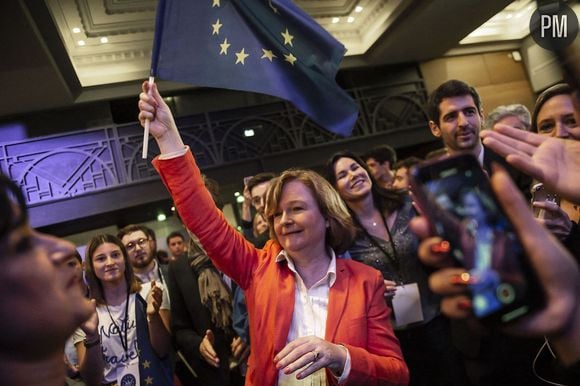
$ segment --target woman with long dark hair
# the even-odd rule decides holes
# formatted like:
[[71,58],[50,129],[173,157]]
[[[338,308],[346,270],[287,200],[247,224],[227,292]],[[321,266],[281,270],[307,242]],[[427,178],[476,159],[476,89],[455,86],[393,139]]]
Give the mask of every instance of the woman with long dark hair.
[[[347,206],[357,227],[357,236],[348,251],[352,259],[376,268],[383,274],[385,286],[385,296],[394,310],[395,333],[399,339],[405,359],[409,367],[411,379],[410,385],[464,385],[468,383],[461,361],[451,343],[448,320],[441,316],[439,310],[439,298],[430,291],[427,280],[428,273],[417,257],[418,238],[408,229],[409,222],[416,214],[409,196],[405,190],[386,190],[379,187],[373,179],[365,163],[357,156],[351,152],[343,151],[333,155],[327,163],[327,177]],[[406,306],[413,305],[410,312],[402,313],[404,307],[398,308],[403,302]]]

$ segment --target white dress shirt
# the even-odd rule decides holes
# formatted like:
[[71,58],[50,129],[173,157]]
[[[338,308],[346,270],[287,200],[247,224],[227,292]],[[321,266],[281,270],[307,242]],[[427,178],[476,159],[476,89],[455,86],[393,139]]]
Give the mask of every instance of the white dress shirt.
[[[295,275],[295,302],[293,315],[286,343],[289,343],[300,337],[313,336],[325,339],[325,335],[328,307],[329,291],[336,281],[336,255],[331,249],[331,259],[326,274],[316,283],[308,289],[298,273],[290,256],[283,249],[276,258],[277,263],[286,259],[289,268]],[[279,370],[278,381],[278,386],[309,385],[327,385],[324,367],[302,380],[296,379],[296,375],[300,370],[288,375],[284,374],[283,368]],[[347,357],[344,368],[338,381],[340,384],[345,382],[350,372],[350,355],[346,347]]]

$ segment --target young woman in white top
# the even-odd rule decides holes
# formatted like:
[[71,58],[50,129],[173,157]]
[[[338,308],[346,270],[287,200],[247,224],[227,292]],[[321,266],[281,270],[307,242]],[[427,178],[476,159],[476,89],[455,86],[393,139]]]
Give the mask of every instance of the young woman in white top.
[[[97,384],[172,385],[172,376],[168,356],[171,345],[170,334],[159,315],[162,298],[162,289],[153,283],[139,284],[135,277],[122,242],[115,236],[103,234],[93,237],[88,244],[86,256],[86,274],[91,298],[96,299],[96,310],[99,322],[98,327],[85,341],[85,350],[79,350],[79,360],[81,373],[88,384]],[[100,380],[94,373],[94,364],[98,365],[89,351],[91,347],[100,345],[104,366]],[[138,294],[142,287],[150,286],[146,301]],[[84,372],[93,368],[92,379]]]

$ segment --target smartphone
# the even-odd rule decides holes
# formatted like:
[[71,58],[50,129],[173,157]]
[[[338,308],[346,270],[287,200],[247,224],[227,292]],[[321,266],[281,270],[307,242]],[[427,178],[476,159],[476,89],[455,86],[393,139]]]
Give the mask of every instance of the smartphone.
[[[532,197],[531,202],[538,202],[547,201],[555,203],[559,206],[560,204],[560,199],[558,195],[554,193],[548,192],[544,187],[543,183],[538,183],[533,185],[531,189]],[[532,207],[535,218],[546,219],[553,218],[552,213],[542,208]]]
[[493,192],[487,176],[479,164],[476,158],[470,155],[462,155],[432,161],[413,168],[411,172],[411,185],[414,196],[424,214],[428,219],[435,234],[449,241],[451,254],[458,265],[462,266],[469,272],[472,282],[469,287],[474,315],[484,322],[499,324],[508,323],[532,312],[543,304],[543,292],[535,274],[528,263],[527,257],[510,221],[504,213]]

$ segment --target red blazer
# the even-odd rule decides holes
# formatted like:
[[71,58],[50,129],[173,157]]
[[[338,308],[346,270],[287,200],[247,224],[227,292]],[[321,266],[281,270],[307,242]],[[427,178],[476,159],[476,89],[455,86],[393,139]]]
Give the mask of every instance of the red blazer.
[[[278,372],[273,361],[274,356],[285,346],[293,314],[294,304],[295,278],[285,262],[275,262],[275,258],[282,249],[277,242],[269,241],[263,249],[257,249],[237,231],[227,223],[223,215],[215,206],[210,194],[205,188],[198,168],[190,151],[183,156],[167,160],[154,159],[153,163],[172,196],[183,222],[200,240],[208,255],[219,269],[238,283],[245,291],[250,323],[251,351],[246,379],[248,385],[276,385]],[[351,357],[351,370],[346,384],[383,385],[407,385],[409,377],[408,370],[389,321],[390,312],[383,297],[384,289],[382,276],[377,270],[351,260],[336,259],[337,272],[335,284],[330,288],[325,340],[347,346]],[[327,371],[328,382],[334,382],[334,377]]]

